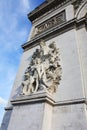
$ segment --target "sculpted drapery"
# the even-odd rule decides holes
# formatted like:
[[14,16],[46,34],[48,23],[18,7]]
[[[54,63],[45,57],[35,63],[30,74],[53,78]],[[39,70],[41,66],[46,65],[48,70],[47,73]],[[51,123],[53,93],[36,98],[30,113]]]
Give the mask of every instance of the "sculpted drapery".
[[32,94],[30,93],[35,93],[35,92],[43,90],[47,90],[51,93],[56,92],[57,87],[60,82],[61,78],[61,67],[59,63],[60,59],[59,58],[59,49],[57,49],[55,44],[54,42],[48,45],[50,46],[47,46],[45,42],[42,39],[39,45],[40,47],[40,49],[35,49],[37,50],[33,53],[32,58],[28,67],[25,72],[24,77],[24,78],[21,85],[22,85],[22,94],[27,95]]

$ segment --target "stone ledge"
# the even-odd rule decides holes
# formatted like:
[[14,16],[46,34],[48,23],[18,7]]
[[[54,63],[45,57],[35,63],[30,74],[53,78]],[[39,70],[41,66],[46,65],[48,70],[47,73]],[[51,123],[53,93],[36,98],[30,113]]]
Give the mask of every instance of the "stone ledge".
[[13,110],[13,106],[7,106],[9,107],[5,107],[6,112],[8,110]]
[[83,104],[81,103],[87,104],[87,99],[85,98],[78,98],[80,99],[67,100],[63,101],[55,102],[55,106],[59,106],[68,105],[79,104]]
[[86,26],[86,17],[84,17],[82,18],[79,20],[78,20],[75,18],[69,21],[62,23],[64,24],[58,25],[56,26],[43,32],[42,33],[37,35],[32,38],[31,39],[30,41],[22,45],[22,47],[24,50],[25,51],[39,44],[39,41],[42,39],[46,40],[52,38],[50,37],[54,37],[56,34],[57,36],[62,34],[74,28],[77,29],[82,28],[80,27]]
[[59,34],[59,35],[63,33],[68,30],[73,29],[71,28],[75,27],[75,25],[76,19],[72,19],[71,21],[65,22],[64,23],[51,28],[43,32],[42,33],[37,35],[32,38],[31,39],[30,41],[22,45],[22,48],[25,50],[27,50],[27,48],[31,48],[39,44],[38,42],[42,39],[50,38],[48,37],[50,36],[54,36],[55,34]]
[[60,5],[61,8],[64,4],[65,4],[69,2],[71,2],[72,4],[73,0],[51,0],[49,1],[50,2],[46,1],[40,5],[31,12],[28,14],[28,19],[32,21],[31,22],[38,18],[47,12],[48,12],[59,5]]
[[[49,93],[45,91],[41,91],[43,92],[38,92],[34,94],[28,95],[19,95],[19,97],[15,98],[17,99],[11,100],[11,102],[14,107],[14,105],[18,105],[22,104],[20,105],[27,104],[41,103],[45,102],[53,106],[57,106],[68,105],[79,104],[83,104],[81,103],[87,104],[87,99],[85,98],[74,99],[70,100],[60,101],[56,101],[54,97],[52,97],[54,96]],[[8,107],[10,108],[6,108],[5,110],[10,109],[12,109],[12,107]]]
[[53,96],[47,92],[37,92],[37,93],[29,95],[19,95],[19,97],[15,98],[17,99],[11,100],[11,103],[14,107],[14,105],[18,105],[22,104],[20,105],[27,104],[40,103],[45,102],[51,105],[54,105],[55,102]]
[[53,96],[45,92],[40,93],[42,92],[31,95],[33,94],[30,95],[24,96],[23,95],[19,97],[14,100],[11,100],[11,102],[13,106],[10,106],[6,107],[5,108],[6,111],[13,110],[13,107],[15,105],[21,105],[28,104],[41,103],[45,102],[55,107],[58,106],[72,105],[77,104],[86,104],[87,106],[87,99],[85,98],[74,99],[72,100],[58,101],[58,102],[53,99],[55,98],[51,97]]

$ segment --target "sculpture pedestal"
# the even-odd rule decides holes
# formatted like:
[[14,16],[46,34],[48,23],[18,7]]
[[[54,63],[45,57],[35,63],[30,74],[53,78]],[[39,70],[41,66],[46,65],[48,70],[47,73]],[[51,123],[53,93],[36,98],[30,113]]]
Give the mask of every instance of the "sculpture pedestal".
[[11,118],[9,123],[8,130],[16,130],[14,129],[19,130],[49,130],[51,129],[52,113],[54,101],[52,97],[49,93],[45,92],[40,92],[42,93],[36,92],[38,93],[27,96],[21,96],[17,98],[15,99],[17,100],[12,100],[11,103],[12,101],[13,108]]

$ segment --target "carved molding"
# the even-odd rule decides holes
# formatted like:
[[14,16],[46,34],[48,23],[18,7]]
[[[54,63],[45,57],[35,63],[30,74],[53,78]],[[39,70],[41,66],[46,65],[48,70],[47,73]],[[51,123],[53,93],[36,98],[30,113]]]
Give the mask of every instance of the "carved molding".
[[30,19],[33,23],[39,19],[41,19],[42,16],[46,15],[55,10],[63,7],[64,5],[65,7],[67,3],[72,3],[73,0],[61,0],[63,1],[59,0],[49,0],[49,2],[45,1],[45,3],[44,3],[39,6],[34,10],[30,13],[28,15],[29,21]]
[[51,93],[56,92],[57,87],[60,82],[61,78],[61,70],[62,70],[60,65],[59,62],[60,61],[59,56],[59,49],[57,49],[55,44],[54,42],[52,43],[48,46],[46,44],[42,39],[39,45],[40,47],[40,49],[36,49],[36,50],[32,56],[32,58],[28,67],[25,72],[24,77],[24,78],[21,85],[22,85],[22,94],[27,95],[32,94],[30,93],[34,93],[38,91],[46,90],[50,92]]
[[65,15],[65,11],[63,11],[53,17],[44,22],[36,27],[35,30],[35,34],[34,35],[40,34],[41,33],[45,31],[50,28],[55,27],[53,26],[59,25],[65,22],[66,20]]
[[54,0],[52,0],[45,0],[49,2],[52,1]]
[[14,107],[14,105],[19,105],[22,104],[20,105],[24,104],[22,105],[26,104],[39,103],[47,103],[51,105],[54,105],[55,101],[54,97],[53,96],[53,95],[46,91],[42,91],[42,92],[33,93],[33,95],[29,94],[31,95],[22,95],[17,97],[16,99],[12,100],[11,99],[11,103]]
[[75,15],[81,5],[87,0],[75,0],[74,4],[73,2],[74,8],[74,13]]

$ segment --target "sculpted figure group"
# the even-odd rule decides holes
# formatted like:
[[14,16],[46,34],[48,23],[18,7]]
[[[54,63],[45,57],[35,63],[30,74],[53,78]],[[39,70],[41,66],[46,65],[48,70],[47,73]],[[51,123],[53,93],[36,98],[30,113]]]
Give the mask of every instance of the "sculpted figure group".
[[59,49],[57,49],[55,43],[51,43],[48,47],[42,39],[40,43],[39,46],[40,44],[40,49],[36,49],[36,50],[32,56],[31,62],[30,63],[28,67],[25,72],[24,77],[24,78],[21,85],[22,85],[22,94],[27,95],[32,94],[30,93],[35,93],[35,92],[43,90],[47,90],[52,93],[55,92],[58,85],[61,79],[61,66],[59,64],[60,59],[59,58]]

